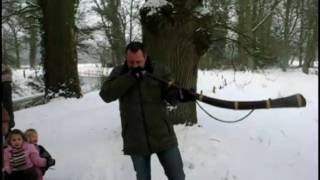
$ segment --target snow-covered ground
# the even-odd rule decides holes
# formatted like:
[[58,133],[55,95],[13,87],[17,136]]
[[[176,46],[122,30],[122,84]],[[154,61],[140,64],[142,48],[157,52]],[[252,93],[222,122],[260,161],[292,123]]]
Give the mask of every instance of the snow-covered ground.
[[[204,94],[217,98],[232,100],[258,100],[281,97],[298,93],[303,94],[307,101],[307,108],[299,108],[256,110],[253,114],[243,121],[235,124],[226,124],[215,121],[210,118],[199,109],[197,109],[199,124],[189,127],[182,125],[175,126],[184,165],[187,180],[314,180],[318,179],[318,75],[305,75],[298,69],[282,72],[276,69],[271,69],[259,73],[239,72],[235,73],[231,70],[198,71],[198,91],[203,90]],[[82,99],[71,99],[57,98],[47,104],[26,109],[15,111],[16,127],[24,130],[31,127],[35,128],[39,131],[40,143],[46,147],[56,160],[56,166],[45,174],[45,180],[135,180],[135,175],[130,158],[122,154],[122,144],[118,102],[106,104],[100,98],[97,90],[84,95]],[[248,111],[235,111],[214,107],[201,103],[210,113],[222,119],[233,120],[245,115]],[[166,178],[156,156],[152,156],[152,180],[165,180]]]

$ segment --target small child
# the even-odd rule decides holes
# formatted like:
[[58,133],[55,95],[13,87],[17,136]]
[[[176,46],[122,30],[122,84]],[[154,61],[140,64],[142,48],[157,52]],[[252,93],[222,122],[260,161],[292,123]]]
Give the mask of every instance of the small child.
[[55,165],[55,159],[53,159],[46,149],[42,146],[38,144],[38,134],[36,130],[31,128],[25,131],[25,135],[29,143],[34,144],[38,151],[41,157],[46,159],[48,163],[46,164],[48,165],[43,168],[40,168],[40,169],[42,173],[42,177],[45,173],[49,168],[50,167]]
[[4,166],[2,170],[5,174],[5,180],[40,180],[42,179],[41,175],[40,178],[37,173],[36,168],[45,167],[47,163],[45,159],[40,157],[38,152],[34,145],[30,144],[26,142],[26,138],[23,132],[18,129],[13,129],[9,134],[7,140],[8,146],[4,150]]

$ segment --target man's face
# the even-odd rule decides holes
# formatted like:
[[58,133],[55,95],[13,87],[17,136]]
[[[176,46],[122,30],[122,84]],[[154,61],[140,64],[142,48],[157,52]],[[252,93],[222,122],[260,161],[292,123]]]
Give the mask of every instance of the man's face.
[[135,51],[137,52],[131,52],[133,51],[129,50],[127,52],[127,64],[129,68],[135,68],[139,67],[143,68],[145,65],[146,60],[144,54],[141,50]]

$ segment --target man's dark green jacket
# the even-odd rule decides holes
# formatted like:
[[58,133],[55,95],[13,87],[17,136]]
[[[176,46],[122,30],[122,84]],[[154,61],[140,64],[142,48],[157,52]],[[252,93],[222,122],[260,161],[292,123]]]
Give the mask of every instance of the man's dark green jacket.
[[[122,134],[124,147],[123,148],[124,154],[134,155],[135,154],[145,155],[162,151],[177,145],[177,139],[174,131],[173,126],[167,117],[167,107],[166,100],[171,101],[176,97],[170,97],[169,95],[167,86],[159,82],[145,76],[140,80],[136,79],[130,72],[126,65],[122,65],[114,68],[104,83],[100,92],[101,98],[106,102],[110,102],[119,99],[120,112],[122,129]],[[169,71],[161,66],[157,66],[153,65],[151,73],[155,76],[164,79],[169,80],[170,75]]]

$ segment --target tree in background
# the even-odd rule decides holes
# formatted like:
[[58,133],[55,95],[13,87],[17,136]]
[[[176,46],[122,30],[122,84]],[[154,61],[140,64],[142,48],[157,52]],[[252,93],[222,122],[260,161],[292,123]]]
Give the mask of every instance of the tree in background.
[[[30,49],[29,54],[29,60],[30,66],[31,68],[35,68],[36,64],[37,47],[38,37],[37,35],[38,29],[37,27],[31,27],[29,30],[29,45]],[[30,17],[30,21],[29,19],[30,24],[34,24],[38,21],[32,17]]]
[[140,20],[139,9],[143,3],[143,1],[135,0],[121,0],[122,5],[121,12],[123,18],[126,25],[125,33],[126,35],[126,41],[129,42],[134,41],[141,40],[141,29]]
[[299,17],[299,24],[300,22],[299,31],[299,37],[297,41],[297,54],[299,62],[299,66],[302,66],[302,64],[304,57],[304,50],[306,35],[307,34],[305,26],[306,28],[307,24],[306,26],[307,19],[306,21],[305,5],[306,1],[304,0],[299,0],[297,4],[297,9]]
[[2,26],[2,39],[1,37],[2,45],[2,63],[5,64],[9,65],[13,67],[17,67],[14,64],[16,59],[14,55],[14,49],[13,38],[11,33],[9,29],[4,26]]
[[11,63],[15,66],[12,67],[19,68],[20,68],[21,63],[20,60],[21,59],[20,56],[20,40],[18,36],[18,34],[20,27],[15,25],[17,24],[16,23],[12,21],[14,20],[9,20],[7,23],[13,35],[12,37],[13,37],[14,48],[15,52],[15,60]]
[[4,61],[9,64],[13,67],[18,68],[20,67],[20,41],[18,35],[19,30],[20,31],[21,27],[18,23],[17,19],[15,18],[17,14],[21,13],[22,9],[21,4],[19,1],[4,1],[6,2],[2,2],[3,7],[2,10],[2,38],[3,36],[2,43],[3,47],[2,48]]
[[272,29],[273,17],[276,9],[281,1],[279,0],[272,1],[260,0],[255,1],[249,0],[239,1],[236,5],[236,9],[238,16],[237,27],[235,32],[238,37],[237,41],[238,47],[238,57],[239,61],[238,66],[240,66],[242,70],[246,69],[253,70],[257,68],[262,68],[269,65],[269,66],[276,63],[276,56],[272,50],[273,42],[272,33]]
[[[3,33],[1,34],[6,34],[6,36],[3,36],[5,40],[2,42],[7,50],[5,52],[9,58],[8,61],[9,64],[14,67],[20,67],[21,61],[26,58],[21,57],[21,51],[24,51],[24,46],[29,45],[29,59],[27,63],[31,63],[30,64],[33,68],[36,62],[37,45],[37,39],[39,27],[37,20],[39,17],[39,7],[34,1],[36,0],[24,1],[19,1],[14,0],[10,1],[3,1],[3,14],[2,21]],[[11,51],[14,51],[15,57],[11,55]]]
[[50,1],[52,0],[39,0],[38,2],[42,10],[43,15],[41,22],[43,34],[42,35],[42,56],[44,72],[45,92],[45,97],[50,98],[57,96],[55,95],[66,97],[81,97],[81,91],[79,81],[77,66],[77,53],[76,49],[74,16],[76,11],[77,1],[71,0],[67,1],[63,0]]
[[283,21],[284,23],[282,40],[281,43],[282,45],[280,57],[280,66],[284,72],[288,68],[291,51],[290,53],[290,36],[291,22],[293,21],[289,20],[294,17],[292,15],[291,17],[292,11],[292,0],[286,0],[284,3],[284,9],[285,9]]
[[120,12],[121,6],[121,1],[119,0],[94,0],[96,7],[94,7],[94,10],[100,15],[103,27],[104,27],[105,33],[111,48],[111,55],[112,61],[114,66],[119,65],[123,63],[123,60],[124,48],[126,44],[125,37],[125,31],[126,25]]
[[318,41],[318,1],[316,0],[306,0],[307,4],[306,14],[307,20],[307,37],[306,35],[307,44],[305,52],[306,53],[305,58],[303,65],[303,72],[307,74],[309,73],[309,67],[311,67],[316,58],[317,49]]
[[232,0],[213,0],[209,1],[205,1],[204,6],[211,12],[210,21],[210,25],[208,29],[209,35],[210,33],[211,42],[210,46],[207,52],[202,56],[200,61],[199,68],[204,69],[220,68],[227,65],[226,50],[228,30],[227,26],[228,27],[230,23],[229,19],[229,15],[231,7]]
[[15,53],[11,51],[14,51],[14,45],[12,44],[13,40],[13,36],[12,38],[11,34],[8,29],[3,26],[2,27],[2,63],[8,65],[15,67],[17,67],[14,64],[16,59],[13,54]]
[[240,0],[242,1],[238,1],[239,10],[238,25],[238,32],[240,33],[238,36],[239,48],[238,46],[239,61],[241,68],[241,69],[245,69],[246,66],[250,69],[254,69],[255,64],[253,59],[251,55],[250,57],[249,51],[251,51],[251,43],[253,43],[253,39],[252,26],[253,16],[252,7],[254,2],[250,0]]
[[36,0],[32,0],[29,2],[31,2],[30,6],[33,6],[35,10],[30,12],[25,16],[27,24],[26,30],[27,30],[28,35],[29,53],[29,60],[30,66],[31,68],[35,68],[37,61],[37,49],[39,45],[38,46],[39,34],[40,26],[39,22],[40,16],[40,7],[36,4]]
[[209,0],[206,4],[212,14],[212,18],[210,21],[211,25],[209,30],[211,38],[211,44],[209,50],[205,55],[201,63],[209,68],[216,67],[232,67],[243,70],[261,68],[265,66],[275,64],[276,60],[275,56],[271,50],[273,41],[271,28],[273,16],[275,12],[275,8],[279,5],[280,0],[277,0],[272,2],[264,0],[250,1],[236,1],[230,0],[226,1],[220,0]]
[[[208,51],[202,59],[202,68],[207,68],[227,66],[242,70],[253,70],[259,68],[274,66],[279,66],[285,71],[294,60],[298,58],[301,66],[309,67],[308,60],[311,60],[310,67],[312,65],[316,55],[317,37],[317,31],[318,19],[316,1],[311,1],[303,0],[299,1],[285,0],[275,0],[271,1],[263,0],[258,0],[254,1],[250,0],[237,1],[207,0],[205,3],[213,15],[210,21],[212,25],[209,30],[211,39],[210,47]],[[220,52],[225,52],[224,56],[218,56]],[[234,52],[236,46],[238,51]],[[225,39],[225,43],[220,40]]]
[[271,1],[263,0],[258,0],[253,2],[252,16],[253,20],[252,25],[252,29],[251,29],[254,41],[253,42],[253,47],[254,49],[253,54],[254,68],[261,68],[274,65],[277,63],[275,56],[273,53],[272,48],[274,42],[272,36],[272,30],[273,18],[275,11],[275,9],[279,6],[280,0]]

